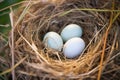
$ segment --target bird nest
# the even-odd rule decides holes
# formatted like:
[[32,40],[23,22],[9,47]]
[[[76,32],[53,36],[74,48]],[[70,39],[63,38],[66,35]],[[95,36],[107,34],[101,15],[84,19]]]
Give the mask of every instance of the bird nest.
[[[115,72],[119,67],[116,58],[118,55],[120,50],[119,45],[120,40],[118,38],[120,31],[120,26],[119,9],[120,5],[114,5],[116,4],[120,4],[120,1],[104,0],[70,0],[60,1],[56,3],[50,2],[46,2],[46,3],[39,1],[32,0],[34,1],[32,1],[26,1],[19,9],[14,12],[14,18],[15,26],[13,30],[14,30],[14,54],[15,58],[14,59],[17,66],[15,70],[15,73],[18,79],[19,80],[43,80],[55,79],[61,80],[59,79],[67,80],[65,79],[72,80],[72,79],[79,80],[94,79],[96,80],[98,77],[98,80],[101,78],[104,80],[108,79],[109,76],[112,80],[113,76],[107,74],[115,74],[114,78],[116,74],[116,79],[120,77]],[[64,56],[62,51],[58,51],[50,49],[45,47],[42,41],[44,36],[47,32],[52,31],[56,32],[59,34],[63,28],[67,25],[72,23],[80,25],[83,29],[83,33],[82,37],[86,44],[86,46],[81,55],[73,59],[69,59],[65,57]],[[10,43],[12,46],[12,38],[10,38]]]

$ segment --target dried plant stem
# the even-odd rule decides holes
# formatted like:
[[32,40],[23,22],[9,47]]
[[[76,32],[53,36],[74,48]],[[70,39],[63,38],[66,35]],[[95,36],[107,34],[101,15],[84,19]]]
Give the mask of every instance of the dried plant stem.
[[[14,53],[14,30],[18,23],[20,22],[21,18],[20,16],[20,18],[17,22],[15,26],[14,27],[14,23],[13,20],[14,22],[13,17],[13,11],[11,6],[10,8],[11,12],[10,15],[11,27],[12,27],[11,34],[11,48],[12,60],[12,68],[13,68],[15,64]],[[12,72],[12,79],[15,80],[15,69],[13,69]],[[29,1],[28,5],[30,3]]]
[[[103,38],[104,39],[103,48],[101,56],[100,65],[98,75],[97,80],[100,80],[103,67],[103,61],[105,53],[106,46],[108,34],[109,34],[109,31],[112,26],[113,20],[113,12],[111,12],[110,21],[110,22],[107,29],[105,34]],[[114,0],[113,1],[112,9],[114,9]]]
[[[11,33],[11,42],[12,40],[11,48],[12,60],[12,67],[14,67],[14,61],[15,63],[14,56],[14,30],[13,19],[13,15],[12,8],[10,8],[11,12],[10,15],[10,19],[12,28]],[[15,80],[15,70],[13,68],[12,73],[12,79]]]
[[73,9],[63,12],[62,11],[60,16],[63,16],[72,12],[79,11],[88,11],[101,12],[120,12],[120,10],[116,10],[104,9],[100,9],[88,8],[80,8],[76,9]]
[[26,56],[23,58],[16,64],[11,68],[7,70],[3,71],[5,72],[0,73],[0,76],[8,73],[12,71],[24,61],[28,56],[29,55]]

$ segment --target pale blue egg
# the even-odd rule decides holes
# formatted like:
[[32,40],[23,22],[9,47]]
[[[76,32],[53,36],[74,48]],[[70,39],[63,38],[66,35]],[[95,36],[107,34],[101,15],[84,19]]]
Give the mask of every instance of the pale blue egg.
[[73,38],[69,40],[64,44],[63,51],[64,56],[68,58],[74,58],[81,54],[81,53],[84,49],[85,47],[85,43],[83,39],[76,37],[74,38]]
[[83,32],[81,27],[79,25],[75,24],[70,24],[66,26],[61,32],[61,36],[64,42],[65,41],[66,42],[68,40],[75,37],[81,37]]
[[43,41],[46,47],[57,50],[61,51],[61,50],[63,46],[63,41],[61,37],[58,33],[54,32],[48,32],[44,37]]

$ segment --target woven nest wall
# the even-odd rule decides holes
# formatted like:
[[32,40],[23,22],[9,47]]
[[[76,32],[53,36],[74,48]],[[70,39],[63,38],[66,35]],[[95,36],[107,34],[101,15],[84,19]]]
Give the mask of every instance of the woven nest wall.
[[[49,3],[43,3],[39,1],[34,2],[36,1],[31,2],[27,8],[30,8],[24,13],[26,13],[19,24],[15,27],[14,32],[15,61],[16,64],[21,61],[19,65],[15,70],[16,75],[18,80],[46,80],[53,79],[57,80],[61,79],[66,80],[66,79],[71,80],[73,79],[78,80],[82,80],[89,79],[93,80],[98,78],[99,74],[101,74],[101,78],[103,80],[108,80],[108,77],[112,79],[114,78],[118,79],[119,74],[112,71],[110,73],[110,70],[118,69],[119,68],[117,56],[118,55],[120,50],[119,43],[120,41],[118,37],[119,37],[120,31],[120,17],[118,16],[117,16],[120,5],[120,1],[104,0],[64,0],[66,1],[61,1],[57,4],[48,2]],[[60,33],[63,28],[67,25],[73,23],[80,25],[83,29],[83,33],[82,37],[84,40],[86,44],[86,46],[84,50],[81,55],[73,59],[68,59],[63,56],[63,52],[52,50],[48,48],[45,47],[42,41],[42,40],[44,36],[47,32],[52,31],[59,33]],[[22,13],[24,8],[28,5],[25,3],[15,14],[14,19],[17,21]],[[111,12],[112,7],[114,7],[113,11],[116,10],[116,12]],[[115,76],[111,76],[111,74],[114,74]],[[113,6],[114,4],[118,4],[114,6]],[[10,43],[11,45],[11,40]],[[101,73],[100,72],[101,69]]]

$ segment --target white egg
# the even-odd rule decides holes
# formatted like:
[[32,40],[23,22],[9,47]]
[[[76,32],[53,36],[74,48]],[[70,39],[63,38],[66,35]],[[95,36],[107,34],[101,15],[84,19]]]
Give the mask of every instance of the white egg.
[[85,47],[85,43],[83,39],[76,37],[74,38],[73,38],[67,41],[64,46],[63,49],[63,53],[65,57],[70,58],[74,58],[81,54],[81,53],[84,49]]
[[83,32],[81,27],[79,25],[75,24],[70,24],[66,26],[61,32],[61,36],[64,42],[65,42],[70,39],[76,37],[81,37]]
[[44,37],[43,41],[46,47],[57,50],[61,51],[61,50],[63,46],[63,41],[61,37],[58,33],[54,32],[48,32]]

